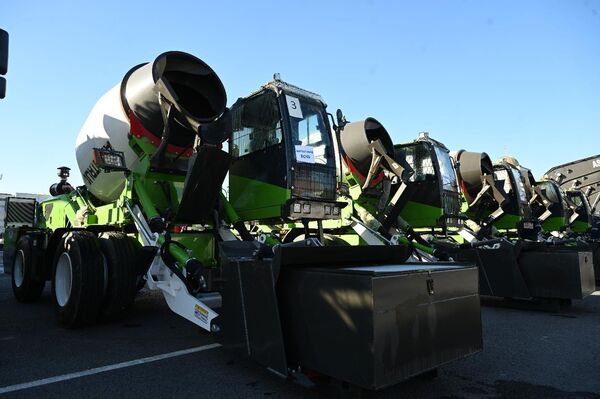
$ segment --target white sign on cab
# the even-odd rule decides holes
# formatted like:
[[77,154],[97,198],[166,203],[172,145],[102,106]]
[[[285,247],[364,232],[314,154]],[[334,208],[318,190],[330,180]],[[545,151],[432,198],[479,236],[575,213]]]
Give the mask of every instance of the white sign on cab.
[[298,162],[314,164],[315,163],[315,159],[313,147],[309,146],[297,145],[295,145],[295,151],[297,163]]

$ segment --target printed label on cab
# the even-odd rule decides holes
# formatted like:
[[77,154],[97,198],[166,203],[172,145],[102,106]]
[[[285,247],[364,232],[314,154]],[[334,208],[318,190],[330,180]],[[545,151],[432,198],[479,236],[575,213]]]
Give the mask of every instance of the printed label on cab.
[[303,116],[300,104],[300,102],[298,98],[287,95],[286,94],[286,99],[289,115],[292,117],[303,119]]
[[298,162],[314,164],[315,162],[314,151],[313,147],[309,146],[295,145],[295,151],[297,163]]
[[532,230],[534,228],[534,224],[531,222],[524,222],[523,224],[523,228],[525,229]]
[[195,317],[199,319],[201,322],[206,323],[208,322],[208,310],[204,309],[204,308],[197,304],[195,306],[194,313]]

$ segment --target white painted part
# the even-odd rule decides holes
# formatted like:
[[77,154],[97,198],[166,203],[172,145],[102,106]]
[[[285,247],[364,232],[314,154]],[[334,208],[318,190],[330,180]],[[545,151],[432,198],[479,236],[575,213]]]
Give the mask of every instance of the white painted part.
[[462,229],[458,231],[458,234],[466,241],[470,243],[475,242],[477,241],[475,236],[470,232],[466,230]]
[[[437,259],[432,255],[424,251],[419,249],[415,249],[419,256],[419,258],[417,258],[417,261],[428,263],[433,262],[437,262]],[[410,256],[415,256],[413,255],[412,255]]]
[[24,390],[37,387],[74,379],[111,371],[125,368],[154,362],[167,359],[186,355],[209,350],[221,347],[220,343],[215,343],[206,345],[167,353],[104,366],[71,373],[13,385],[0,387],[0,394]]
[[[161,290],[166,301],[170,309],[175,313],[179,315],[210,332],[212,319],[218,316],[209,306],[194,296],[190,295],[183,281],[169,270],[157,253],[146,275],[146,285],[151,290]],[[126,206],[132,216],[137,229],[140,233],[145,246],[157,246],[158,234],[151,232],[138,206],[131,207],[127,201]],[[213,296],[207,296],[211,303],[220,306],[220,295],[217,302]]]
[[129,202],[125,202],[125,205],[134,220],[137,229],[140,233],[142,237],[143,244],[146,246],[155,246],[159,236],[157,233],[152,233],[145,219],[143,214],[137,204],[132,207],[130,206]]
[[148,287],[152,286],[161,290],[166,301],[170,309],[175,313],[210,332],[211,330],[211,321],[219,315],[212,310],[209,306],[197,298],[189,294],[185,285],[175,274],[170,273],[166,280],[154,280],[150,271],[147,274]]
[[24,252],[21,250],[19,250],[15,258],[15,260],[13,270],[14,276],[14,280],[16,287],[20,287],[23,283],[24,277]]
[[67,252],[63,252],[60,256],[57,263],[55,274],[55,294],[57,302],[61,306],[65,306],[70,298],[72,287],[72,263],[69,255]]
[[355,232],[369,245],[385,245],[385,243],[380,235],[373,232],[364,225],[360,223],[355,220],[353,220],[350,225]]
[[303,119],[303,116],[299,99],[295,97],[289,95],[285,95],[288,109],[289,116],[296,118]]
[[[151,290],[156,290],[158,289],[157,285],[157,281],[164,280],[168,277],[167,269],[158,254],[154,259],[147,273],[146,278],[146,283],[147,287]],[[157,276],[158,280],[154,280],[153,276]]]
[[113,149],[124,153],[126,166],[130,169],[134,169],[139,160],[137,156],[130,147],[128,143],[128,135],[130,128],[129,120],[123,108],[120,95],[121,82],[98,100],[83,125],[76,140],[76,156],[79,168],[87,187],[98,199],[108,202],[116,200],[124,188],[126,179],[123,172],[115,172],[107,173],[103,171],[98,171],[98,176],[90,183],[86,179],[85,173],[93,162],[93,149],[104,147],[109,143]]
[[232,233],[230,229],[222,225],[218,228],[219,235],[223,241],[236,241],[238,240],[236,236]]
[[315,156],[313,147],[309,146],[299,145],[295,145],[295,151],[296,161],[301,163],[305,163],[314,164],[315,162]]

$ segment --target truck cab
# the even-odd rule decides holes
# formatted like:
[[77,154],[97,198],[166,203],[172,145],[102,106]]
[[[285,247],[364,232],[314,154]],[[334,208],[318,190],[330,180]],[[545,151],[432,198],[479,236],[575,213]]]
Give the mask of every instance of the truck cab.
[[494,180],[500,185],[507,196],[508,200],[503,207],[505,211],[505,215],[494,223],[495,227],[502,230],[511,230],[516,229],[530,238],[535,239],[539,226],[537,222],[533,217],[529,203],[529,197],[525,179],[518,167],[508,162],[502,160],[493,166],[494,174]]
[[591,206],[586,195],[581,190],[566,190],[564,193],[571,212],[570,219],[570,227],[573,232],[578,233],[587,233],[592,226],[593,218],[591,210]]
[[238,99],[231,108],[233,129],[229,149],[232,159],[229,175],[229,201],[242,220],[279,221],[283,219],[289,221],[338,219],[344,203],[336,202],[336,153],[330,125],[325,110],[326,104],[319,95],[275,79],[250,96]]
[[457,181],[452,159],[448,149],[441,143],[431,138],[428,133],[423,132],[413,143],[394,145],[397,158],[403,156],[414,171],[409,180],[413,187],[413,192],[410,199],[399,215],[414,228],[441,227],[457,227],[463,224],[459,217],[461,205]]
[[569,215],[573,213],[568,206],[563,192],[558,184],[552,181],[546,180],[534,183],[533,195],[530,201],[533,216],[540,221],[542,229],[547,232],[558,231],[564,231],[569,225]]

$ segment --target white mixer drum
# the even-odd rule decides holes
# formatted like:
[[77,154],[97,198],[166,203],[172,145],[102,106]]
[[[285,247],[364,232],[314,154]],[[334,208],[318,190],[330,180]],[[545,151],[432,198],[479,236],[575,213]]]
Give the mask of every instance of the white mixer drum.
[[[189,54],[181,52],[168,52],[160,55],[151,63],[139,65],[133,68],[126,74],[121,83],[114,87],[97,102],[81,129],[76,141],[76,156],[79,168],[86,186],[95,197],[104,202],[115,201],[125,186],[125,174],[121,172],[106,172],[99,169],[93,161],[93,149],[104,147],[123,152],[127,168],[133,171],[139,162],[139,158],[129,145],[129,134],[139,137],[146,137],[155,147],[159,145],[164,126],[163,118],[158,100],[158,96],[165,84],[169,86],[176,97],[175,107],[177,111],[174,120],[170,125],[170,137],[167,152],[189,154],[198,128],[202,124],[214,121],[224,112],[227,100],[224,87],[216,73],[203,61]],[[157,85],[158,81],[164,85]]]

